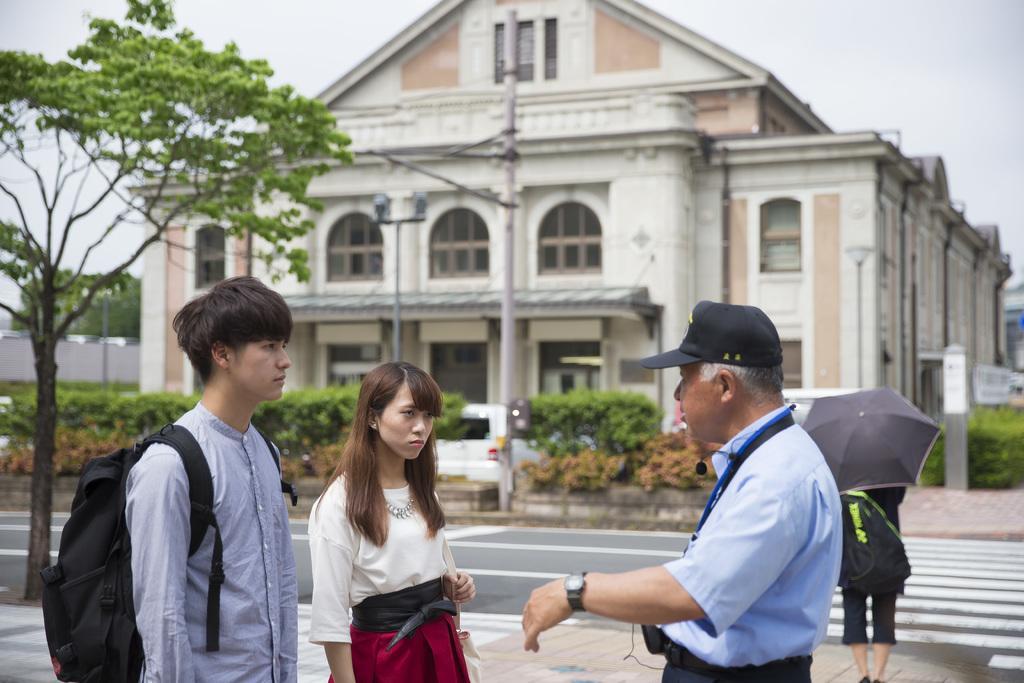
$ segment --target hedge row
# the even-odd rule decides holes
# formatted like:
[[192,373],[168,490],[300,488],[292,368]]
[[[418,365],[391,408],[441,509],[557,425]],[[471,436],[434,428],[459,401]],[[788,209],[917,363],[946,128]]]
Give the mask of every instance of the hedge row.
[[[1011,408],[987,409],[978,408],[972,414],[968,423],[968,485],[972,488],[988,488],[997,489],[1014,488],[1024,481],[1024,414]],[[920,481],[921,485],[941,485],[945,484],[944,435],[943,431],[925,465]]]
[[[92,457],[108,453],[170,423],[195,406],[199,397],[168,393],[152,393],[129,395],[98,391],[58,390],[58,407],[57,446],[54,471],[58,474],[77,474],[83,463]],[[313,462],[322,463],[320,450],[343,443],[347,429],[353,419],[358,395],[358,385],[320,389],[305,389],[286,392],[280,400],[262,404],[253,417],[253,423],[274,440],[285,455],[294,457],[299,464],[286,463],[286,467],[301,467],[301,456],[309,455]],[[13,404],[0,417],[0,432],[11,439],[8,456],[0,459],[0,472],[31,472],[31,456],[34,431],[35,395],[24,394],[14,397]],[[439,438],[457,438],[460,434],[459,416],[466,402],[459,394],[445,394],[445,413],[434,424]]]

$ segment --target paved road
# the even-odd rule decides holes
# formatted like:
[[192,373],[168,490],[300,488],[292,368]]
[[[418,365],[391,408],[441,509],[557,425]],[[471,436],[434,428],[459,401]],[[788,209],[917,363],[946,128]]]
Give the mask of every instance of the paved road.
[[[898,604],[897,631],[901,651],[949,666],[950,670],[984,674],[987,680],[1020,680],[1024,666],[1024,543],[1014,542],[906,538],[914,574]],[[448,534],[458,564],[475,576],[479,595],[471,606],[474,637],[495,638],[518,631],[517,617],[530,591],[542,583],[575,570],[620,571],[657,564],[677,556],[687,541],[684,534],[487,527],[452,527]],[[23,513],[0,513],[0,586],[16,591],[22,588],[27,538],[27,516]],[[311,586],[305,523],[293,523],[293,535],[300,579],[300,600],[308,603]],[[842,628],[841,600],[837,592],[830,620],[829,642],[838,643]],[[54,547],[64,517],[56,517]],[[594,617],[581,615],[583,621]]]

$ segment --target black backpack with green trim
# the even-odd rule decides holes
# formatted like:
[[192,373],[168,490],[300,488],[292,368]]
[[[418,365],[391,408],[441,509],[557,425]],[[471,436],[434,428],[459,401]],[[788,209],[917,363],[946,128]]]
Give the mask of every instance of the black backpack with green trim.
[[866,594],[880,594],[897,591],[911,574],[910,565],[900,533],[889,520],[882,509],[872,498],[862,491],[851,491],[841,495],[843,514],[843,575],[847,578],[847,586]]

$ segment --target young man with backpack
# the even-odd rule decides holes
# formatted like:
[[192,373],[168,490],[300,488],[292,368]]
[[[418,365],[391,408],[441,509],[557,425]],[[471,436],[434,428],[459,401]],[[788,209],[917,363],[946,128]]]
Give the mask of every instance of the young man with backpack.
[[165,443],[152,444],[127,475],[125,517],[131,540],[131,569],[135,615],[144,654],[144,681],[268,681],[290,683],[297,681],[297,583],[288,516],[283,499],[276,453],[250,421],[258,404],[280,398],[290,360],[285,349],[292,330],[291,314],[283,298],[252,277],[236,277],[221,282],[184,306],[172,321],[179,342],[204,384],[201,401],[175,423],[190,432],[201,449],[212,476],[212,524],[196,547],[191,531],[197,511],[190,498],[190,479],[178,450]]

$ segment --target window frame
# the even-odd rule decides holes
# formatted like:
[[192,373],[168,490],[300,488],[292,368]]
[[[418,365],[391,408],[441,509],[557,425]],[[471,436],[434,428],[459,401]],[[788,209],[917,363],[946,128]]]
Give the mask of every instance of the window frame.
[[[199,290],[206,289],[225,279],[226,275],[227,255],[227,239],[226,230],[218,225],[210,224],[199,228],[196,232],[194,250],[194,289]],[[203,243],[204,235],[210,235],[215,233],[219,236],[219,253],[216,249],[216,245]],[[211,265],[219,262],[219,277],[211,276],[207,272]]]
[[[521,82],[531,82],[535,80],[536,62],[535,52],[536,40],[536,29],[534,20],[517,21],[517,51],[518,55],[517,80]],[[494,33],[494,84],[500,84],[504,82],[504,45],[505,23],[495,24]],[[528,45],[524,43],[525,28],[530,32],[530,40]]]
[[[560,203],[548,211],[541,220],[538,231],[537,264],[538,275],[599,274],[603,273],[603,231],[600,220],[595,212],[582,202],[567,201]],[[579,235],[565,235],[565,209],[574,206],[580,208],[580,224]],[[566,248],[570,246],[576,246],[579,250],[577,266],[566,266]],[[598,266],[588,266],[586,257],[587,247],[595,245],[598,249]],[[545,265],[544,252],[547,247],[556,247],[556,265],[550,268]],[[553,236],[544,234],[545,228],[553,215],[557,223],[557,234]],[[598,234],[588,234],[586,230],[588,217],[592,217]]]
[[543,37],[544,43],[544,81],[553,80],[557,78],[558,66],[558,22],[557,18],[548,18],[544,20],[544,33]]
[[[428,246],[428,270],[430,279],[475,278],[490,277],[491,254],[490,232],[486,222],[480,215],[471,209],[463,207],[456,207],[446,211],[438,217],[431,228]],[[464,240],[455,240],[455,218],[460,211],[468,214],[468,238]],[[465,251],[471,268],[466,271],[458,271],[455,266],[456,260],[456,252]],[[447,266],[443,272],[438,270],[436,255],[442,252],[447,254]],[[477,261],[477,253],[481,248],[486,251],[486,267],[481,269]],[[442,241],[439,237],[441,230],[447,226],[450,239]],[[485,236],[482,240],[475,237],[477,226],[483,229]]]
[[[379,281],[384,279],[384,255],[382,231],[369,215],[359,212],[351,212],[336,220],[328,231],[325,251],[326,261],[326,281],[331,282]],[[355,221],[363,219],[367,237],[363,245],[352,245],[351,240],[351,230]],[[352,258],[356,255],[361,255],[365,258],[364,274],[352,275]],[[342,273],[338,273],[332,266],[336,256],[342,257],[346,263]],[[373,273],[370,264],[374,255],[378,256],[380,263],[380,273]],[[334,235],[340,232],[342,237],[334,244]],[[373,241],[373,236],[377,236],[377,242]]]
[[[799,200],[789,197],[782,197],[769,200],[760,205],[760,273],[798,273],[802,271],[802,233],[803,221],[802,212],[803,206]],[[776,231],[769,234],[768,213],[773,206],[778,206],[784,204],[795,205],[796,209],[797,224],[795,228],[784,231]],[[768,246],[796,242],[796,266],[783,268],[770,267],[768,256]]]

